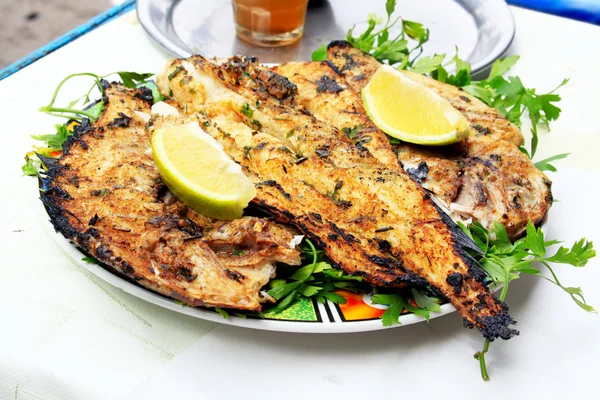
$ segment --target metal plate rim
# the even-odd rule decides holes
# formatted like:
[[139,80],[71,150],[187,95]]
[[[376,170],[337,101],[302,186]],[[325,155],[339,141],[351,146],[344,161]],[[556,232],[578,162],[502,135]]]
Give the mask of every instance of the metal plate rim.
[[[168,51],[178,57],[186,58],[192,55],[190,49],[177,37],[176,33],[172,30],[168,15],[165,13],[160,13],[162,18],[160,26],[154,23],[151,14],[154,0],[137,0],[136,12],[140,24],[151,38]],[[484,71],[491,66],[494,61],[504,55],[512,43],[516,33],[515,23],[514,18],[507,3],[503,0],[485,0],[486,6],[493,9],[495,14],[501,22],[502,30],[497,32],[500,36],[499,41],[488,52],[484,57],[476,62],[472,63],[472,73],[475,74]],[[173,9],[183,0],[175,0],[170,8]]]

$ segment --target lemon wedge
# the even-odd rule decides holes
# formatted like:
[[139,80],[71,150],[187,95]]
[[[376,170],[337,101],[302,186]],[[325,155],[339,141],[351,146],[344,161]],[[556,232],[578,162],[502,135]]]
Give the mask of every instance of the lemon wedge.
[[243,173],[240,166],[228,157],[219,143],[200,128],[197,122],[185,124],[165,126],[156,130],[152,137],[152,149],[155,162],[164,182],[177,198],[196,211],[204,215],[220,219],[233,219],[241,217],[244,209],[257,194],[253,184]]
[[401,72],[387,65],[383,65],[378,69],[362,92],[363,102],[368,115],[377,126],[388,135],[406,142],[418,144],[439,146],[458,142],[470,134],[471,128],[465,117],[459,112],[446,100],[433,91],[411,80]]

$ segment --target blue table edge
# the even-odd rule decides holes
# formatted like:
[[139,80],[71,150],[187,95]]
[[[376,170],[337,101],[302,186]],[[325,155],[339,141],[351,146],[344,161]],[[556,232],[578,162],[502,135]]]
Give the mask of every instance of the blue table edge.
[[112,20],[129,11],[135,9],[136,0],[127,0],[119,5],[115,6],[103,13],[98,15],[87,22],[77,27],[55,40],[38,49],[21,59],[0,70],[0,81],[4,79],[58,49],[91,31],[105,23]]

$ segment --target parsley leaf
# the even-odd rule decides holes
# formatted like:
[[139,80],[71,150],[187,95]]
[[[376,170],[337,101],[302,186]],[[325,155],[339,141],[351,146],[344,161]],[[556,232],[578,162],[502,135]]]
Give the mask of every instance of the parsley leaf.
[[[590,259],[596,256],[593,244],[585,239],[581,239],[573,244],[572,248],[560,247],[553,255],[547,256],[547,247],[559,243],[555,240],[547,241],[541,229],[529,222],[526,228],[526,236],[513,243],[509,240],[505,227],[501,224],[495,222],[492,236],[480,223],[473,223],[467,228],[463,224],[459,224],[462,230],[475,241],[484,253],[479,260],[482,266],[488,273],[495,283],[504,285],[499,298],[502,302],[505,299],[510,282],[519,278],[521,274],[538,276],[550,282],[565,291],[577,305],[585,311],[595,313],[595,309],[587,303],[580,287],[566,287],[560,281],[550,263],[558,263],[581,267],[585,266]],[[479,361],[483,380],[488,380],[487,368],[485,362],[485,357],[490,345],[490,340],[486,339],[483,350],[475,354],[475,358]],[[550,277],[542,274],[541,265],[550,272]]]
[[411,289],[412,299],[414,300],[414,304],[410,301],[410,296],[404,296],[401,294],[385,294],[377,293],[372,296],[373,303],[377,304],[388,305],[388,308],[381,317],[384,326],[391,326],[398,323],[403,310],[425,318],[429,322],[432,312],[439,312],[440,308],[439,299],[428,296],[420,291],[415,289]]
[[[409,56],[418,51],[422,51],[422,46],[429,38],[429,30],[420,23],[399,18],[392,18],[396,5],[396,0],[386,0],[386,18],[380,18],[373,14],[369,14],[367,21],[368,25],[365,31],[355,37],[354,27],[349,30],[346,36],[346,40],[355,47],[375,57],[378,61],[392,65],[397,64],[402,68],[412,67],[414,60]],[[321,60],[326,59],[326,46],[322,46],[313,53],[312,60]],[[392,28],[401,20],[401,30],[399,34],[391,36]]]
[[324,44],[318,48],[314,51],[312,53],[311,57],[312,61],[323,61],[327,60],[327,45]]
[[410,69],[413,72],[423,74],[427,74],[432,72],[441,67],[444,60],[445,56],[444,54],[437,54],[433,56],[423,56],[419,58],[413,65]]
[[25,164],[21,168],[24,175],[29,176],[33,176],[37,175],[41,164],[40,162],[35,160],[31,158],[28,158]]
[[69,131],[64,124],[55,124],[56,132],[55,134],[30,135],[33,139],[41,141],[46,142],[48,147],[54,150],[62,150],[63,143],[67,140],[68,137],[72,135],[72,131]]
[[248,103],[243,103],[241,109],[240,108],[240,113],[248,118],[252,118],[253,116],[254,111],[250,106]]
[[376,294],[372,296],[373,303],[378,304],[388,305],[388,308],[381,317],[383,325],[387,327],[399,323],[399,318],[405,306],[405,302],[402,296],[398,294]]
[[497,76],[501,76],[510,70],[516,63],[520,58],[520,56],[516,55],[514,56],[510,56],[503,59],[499,59],[494,62],[491,69],[490,73],[487,80],[490,80]]
[[551,262],[567,264],[577,267],[584,267],[590,259],[596,256],[596,252],[593,248],[592,242],[589,242],[584,239],[580,239],[569,249],[561,246],[553,256],[546,258],[546,261]]
[[333,267],[325,256],[323,251],[315,248],[311,241],[307,239],[300,246],[303,253],[313,261],[299,268],[282,265],[278,266],[276,279],[271,280],[269,284],[270,288],[267,293],[277,300],[276,304],[266,311],[273,312],[280,312],[292,305],[297,296],[313,298],[320,302],[331,301],[335,303],[345,303],[346,299],[335,291],[341,290],[356,291],[366,291],[366,287],[362,283],[362,277],[347,275],[341,269]]
[[[415,289],[411,289],[412,296],[416,303],[419,309],[425,310],[431,312],[439,312],[440,308],[439,299],[434,297],[430,297],[426,295],[420,291]],[[429,313],[426,317],[427,320],[429,320]]]
[[154,75],[153,73],[139,73],[128,71],[120,71],[113,73],[118,75],[121,79],[124,85],[128,88],[136,88],[138,84],[144,83],[146,80]]

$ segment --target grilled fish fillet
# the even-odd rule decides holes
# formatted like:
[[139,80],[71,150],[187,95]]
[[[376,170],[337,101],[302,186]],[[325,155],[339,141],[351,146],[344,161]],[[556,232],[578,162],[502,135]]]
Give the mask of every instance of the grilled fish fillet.
[[[539,223],[552,205],[551,182],[546,175],[535,167],[529,158],[516,147],[524,141],[520,130],[495,110],[469,94],[451,85],[439,82],[420,74],[402,71],[407,77],[433,90],[448,101],[470,121],[477,134],[468,138],[457,145],[434,148],[403,143],[393,146],[398,158],[406,171],[427,190],[431,192],[436,200],[453,218],[465,220],[472,219],[491,229],[495,220],[505,225],[510,238],[515,240],[522,235],[528,222]],[[379,61],[344,42],[332,42],[328,47],[329,66],[347,79],[346,83],[356,91],[360,91],[380,65]],[[340,102],[332,103],[340,106],[330,114],[337,117],[344,106],[346,110],[352,109]]]
[[[445,99],[456,109],[464,115],[470,123],[472,128],[477,132],[477,136],[488,136],[492,138],[506,140],[518,146],[523,143],[523,137],[520,129],[509,121],[495,110],[470,94],[454,86],[439,82],[426,76],[408,71],[401,71],[408,78],[432,90]],[[333,41],[328,46],[328,59],[340,74],[345,76],[349,85],[358,93],[366,86],[372,76],[381,65],[375,58],[355,48],[346,41]]]
[[510,239],[514,240],[522,236],[529,221],[537,224],[543,219],[552,204],[551,182],[546,175],[535,167],[529,158],[511,143],[486,137],[469,137],[459,144],[446,149],[425,149],[421,146],[404,144],[396,146],[398,157],[407,171],[414,171],[416,177],[426,189],[430,190],[453,218],[465,220],[470,219],[482,223],[489,231],[496,220],[505,226]]
[[260,290],[274,274],[276,261],[299,265],[299,253],[292,243],[293,233],[266,220],[249,217],[231,221],[218,221],[197,214],[180,203],[163,184],[153,161],[144,123],[135,112],[151,113],[152,95],[149,90],[130,90],[118,84],[106,85],[104,92],[105,111],[93,126],[85,121],[65,144],[63,155],[54,163],[46,160],[48,167],[42,198],[56,229],[82,249],[125,277],[153,290],[195,306],[225,307],[248,310],[260,310],[263,303],[272,299]]
[[386,135],[376,127],[366,114],[361,100],[355,91],[349,88],[343,76],[339,75],[325,62],[288,63],[274,67],[274,71],[290,80],[297,88],[297,94],[290,99],[291,104],[297,108],[305,109],[318,119],[338,129],[349,139],[354,143],[359,143],[366,148],[379,161],[391,169],[398,169],[400,165]]
[[226,152],[239,163],[259,191],[254,203],[270,212],[280,220],[295,226],[324,249],[331,260],[349,273],[364,276],[367,281],[379,286],[418,285],[426,284],[449,299],[464,318],[467,326],[476,327],[487,337],[508,339],[517,332],[508,327],[514,323],[505,306],[492,295],[484,284],[485,273],[464,249],[473,245],[447,215],[439,211],[426,193],[400,169],[390,169],[373,156],[363,142],[355,142],[333,127],[320,121],[306,110],[300,111],[292,106],[298,88],[284,77],[258,66],[255,59],[233,58],[221,64],[212,63],[198,55],[186,60],[171,60],[158,78],[158,85],[162,93],[170,93],[188,115],[187,119],[174,120],[169,123],[197,120],[205,130],[223,144]]

